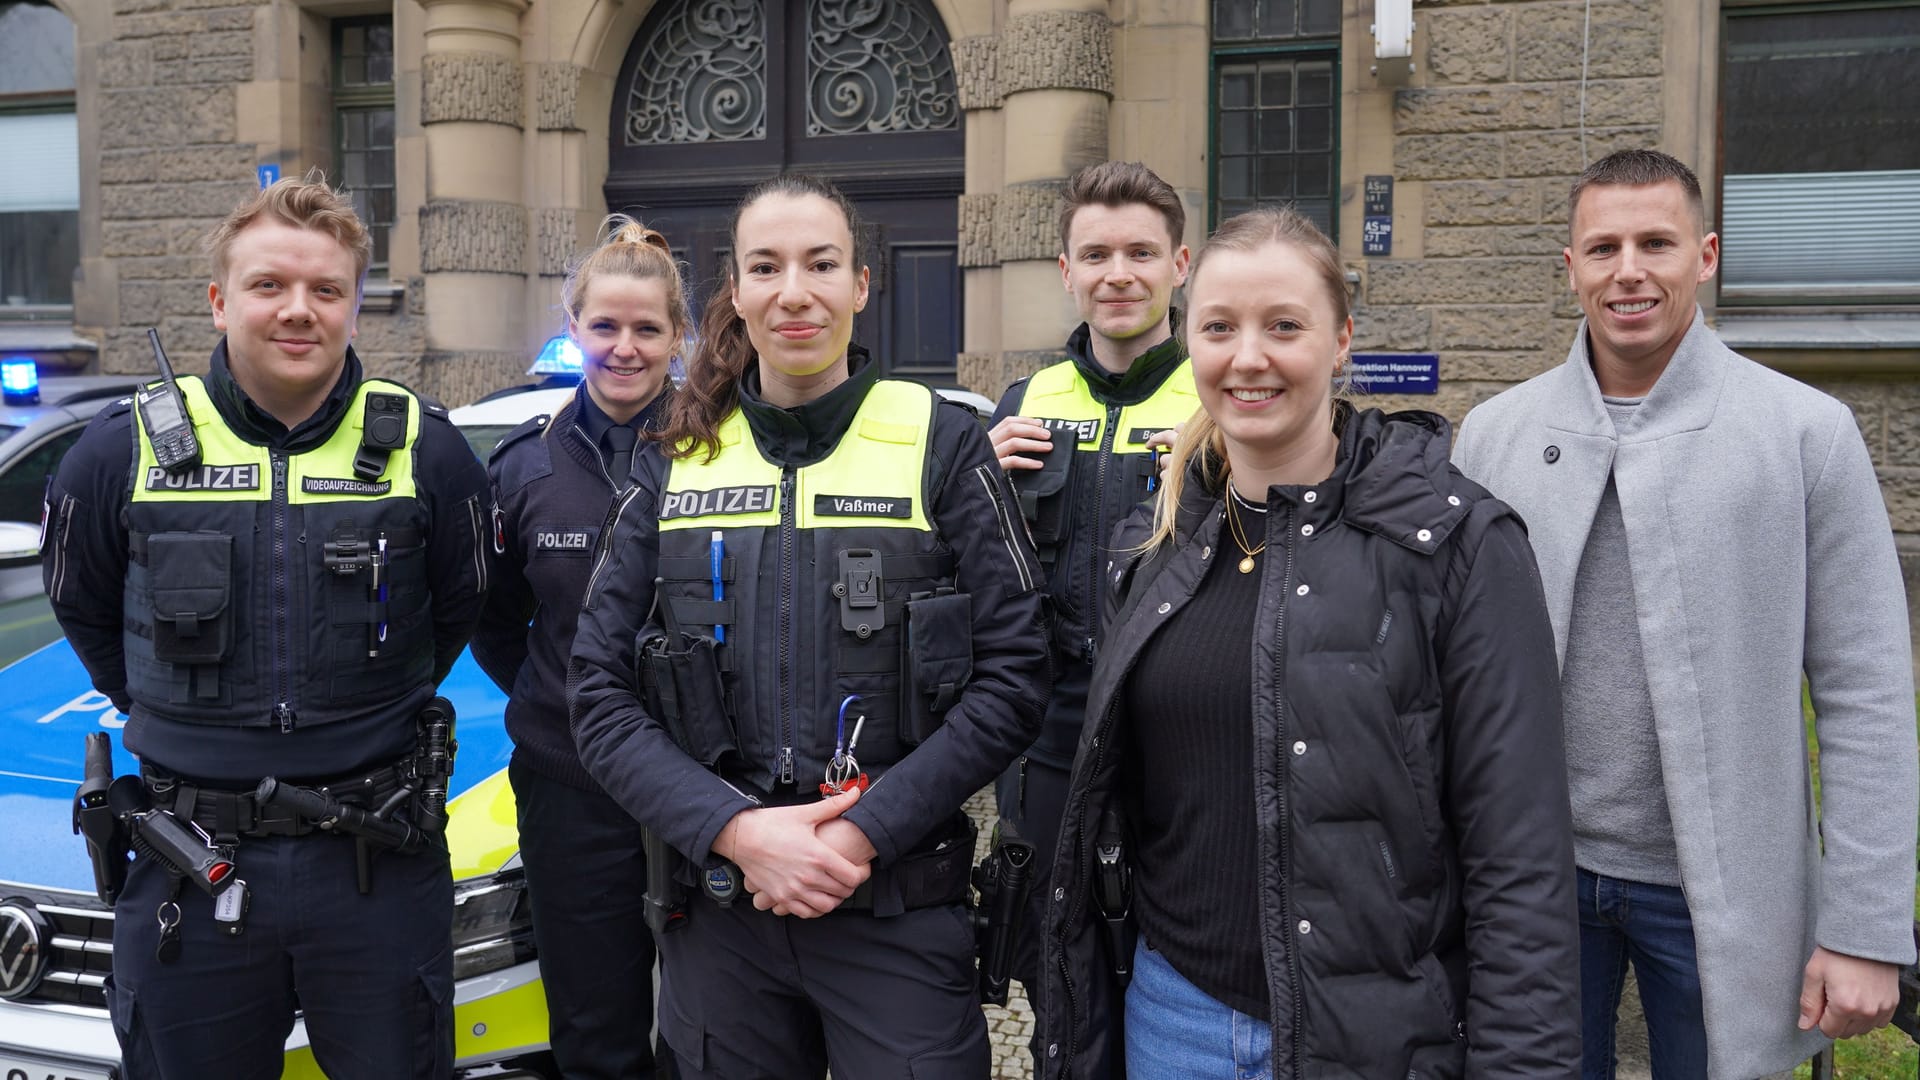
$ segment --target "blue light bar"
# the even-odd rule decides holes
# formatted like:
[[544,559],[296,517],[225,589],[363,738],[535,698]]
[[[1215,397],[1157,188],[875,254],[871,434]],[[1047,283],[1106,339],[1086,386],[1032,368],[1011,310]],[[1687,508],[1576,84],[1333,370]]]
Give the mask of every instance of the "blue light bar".
[[31,357],[10,357],[0,362],[0,401],[7,405],[37,405],[40,399],[37,366]]
[[549,339],[542,348],[528,374],[533,375],[584,375],[583,357],[576,343],[565,333]]

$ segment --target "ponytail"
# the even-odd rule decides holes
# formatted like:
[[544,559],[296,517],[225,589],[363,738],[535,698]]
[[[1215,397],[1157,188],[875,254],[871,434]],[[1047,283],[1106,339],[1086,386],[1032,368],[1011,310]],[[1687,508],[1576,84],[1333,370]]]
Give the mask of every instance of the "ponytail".
[[670,321],[677,340],[675,354],[684,356],[692,322],[679,265],[665,236],[625,214],[615,213],[602,221],[594,249],[569,265],[562,286],[562,302],[571,322],[578,322],[590,284],[603,276],[662,281]]
[[744,323],[732,307],[732,284],[730,280],[716,290],[706,305],[694,354],[687,365],[687,383],[672,400],[666,424],[654,438],[662,443],[669,458],[687,458],[704,448],[707,462],[719,452],[718,426],[738,405],[740,380],[756,356]]

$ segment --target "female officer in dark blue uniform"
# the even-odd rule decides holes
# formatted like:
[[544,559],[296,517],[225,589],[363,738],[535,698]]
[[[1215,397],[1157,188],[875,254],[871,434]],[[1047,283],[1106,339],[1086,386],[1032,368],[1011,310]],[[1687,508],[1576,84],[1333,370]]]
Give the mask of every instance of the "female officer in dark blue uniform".
[[[643,456],[594,570],[574,647],[573,721],[583,763],[617,801],[687,860],[678,877],[692,888],[663,938],[662,1030],[685,1076],[797,1078],[903,1076],[983,1080],[991,1059],[973,971],[974,936],[963,905],[973,832],[960,807],[1033,740],[1050,686],[1035,560],[988,441],[975,419],[918,384],[878,379],[877,365],[848,341],[868,292],[855,210],[835,188],[808,177],[780,176],[751,190],[733,216],[729,287],[708,306],[699,351],[659,444]],[[725,904],[737,880],[750,895]]]
[[[495,505],[494,582],[472,649],[485,670],[511,696],[505,720],[516,745],[509,772],[516,798],[522,856],[531,894],[534,931],[549,1010],[551,1044],[557,1063],[568,1080],[627,1080],[655,1075],[656,1062],[644,1032],[653,1015],[654,942],[641,916],[639,883],[646,880],[642,838],[634,820],[605,794],[580,763],[567,722],[563,683],[580,602],[610,502],[630,481],[631,463],[640,433],[656,428],[668,397],[668,361],[682,351],[690,321],[678,270],[663,236],[622,215],[613,215],[601,230],[605,241],[569,271],[562,292],[570,336],[583,355],[584,383],[554,417],[535,417],[506,436],[488,464]],[[671,1058],[662,1052],[658,1068],[671,1076]]]

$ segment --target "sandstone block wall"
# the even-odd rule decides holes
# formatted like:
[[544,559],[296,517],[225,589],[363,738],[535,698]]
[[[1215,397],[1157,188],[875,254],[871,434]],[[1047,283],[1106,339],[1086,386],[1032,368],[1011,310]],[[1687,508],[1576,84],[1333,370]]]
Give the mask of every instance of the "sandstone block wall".
[[[102,372],[148,374],[154,365],[144,331],[157,326],[176,369],[202,373],[219,334],[212,325],[207,289],[212,271],[202,245],[210,229],[257,186],[256,164],[284,159],[280,149],[241,139],[249,127],[248,110],[277,88],[277,12],[274,4],[212,0],[113,0],[109,38],[99,46],[98,73],[100,254],[111,267],[110,279],[85,297],[75,317],[101,334],[99,361]],[[420,385],[425,339],[420,307],[401,304],[394,311],[362,310],[356,347],[371,372]],[[330,159],[328,146],[302,148],[310,160]]]

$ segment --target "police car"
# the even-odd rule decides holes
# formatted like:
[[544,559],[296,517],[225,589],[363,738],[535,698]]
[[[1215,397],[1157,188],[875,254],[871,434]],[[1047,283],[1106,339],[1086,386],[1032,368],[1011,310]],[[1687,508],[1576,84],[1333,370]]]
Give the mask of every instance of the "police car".
[[[0,522],[0,669],[0,956],[0,1078],[7,1080],[118,1080],[118,1052],[101,989],[111,966],[112,912],[97,900],[83,843],[71,830],[73,794],[81,773],[82,737],[97,730],[115,735],[115,773],[135,772],[137,764],[119,748],[117,734],[126,721],[91,685],[77,657],[61,636],[40,587],[37,551],[39,500],[45,477],[99,409],[131,390],[131,380],[101,377],[88,382],[48,378],[37,404],[0,404],[0,513],[37,519]],[[456,705],[459,750],[450,787],[448,839],[455,885],[454,946],[456,1056],[463,1076],[528,1079],[555,1076],[547,1054],[547,1013],[534,955],[524,878],[519,865],[513,798],[505,770],[512,747],[504,731],[505,697],[465,654],[439,689]],[[286,1078],[322,1077],[298,1022],[287,1043]],[[25,386],[32,376],[11,365],[0,369],[0,384]],[[545,408],[544,398],[527,395],[513,424]],[[33,493],[27,502],[5,500],[15,488]],[[487,432],[469,431],[469,437],[484,442]]]

